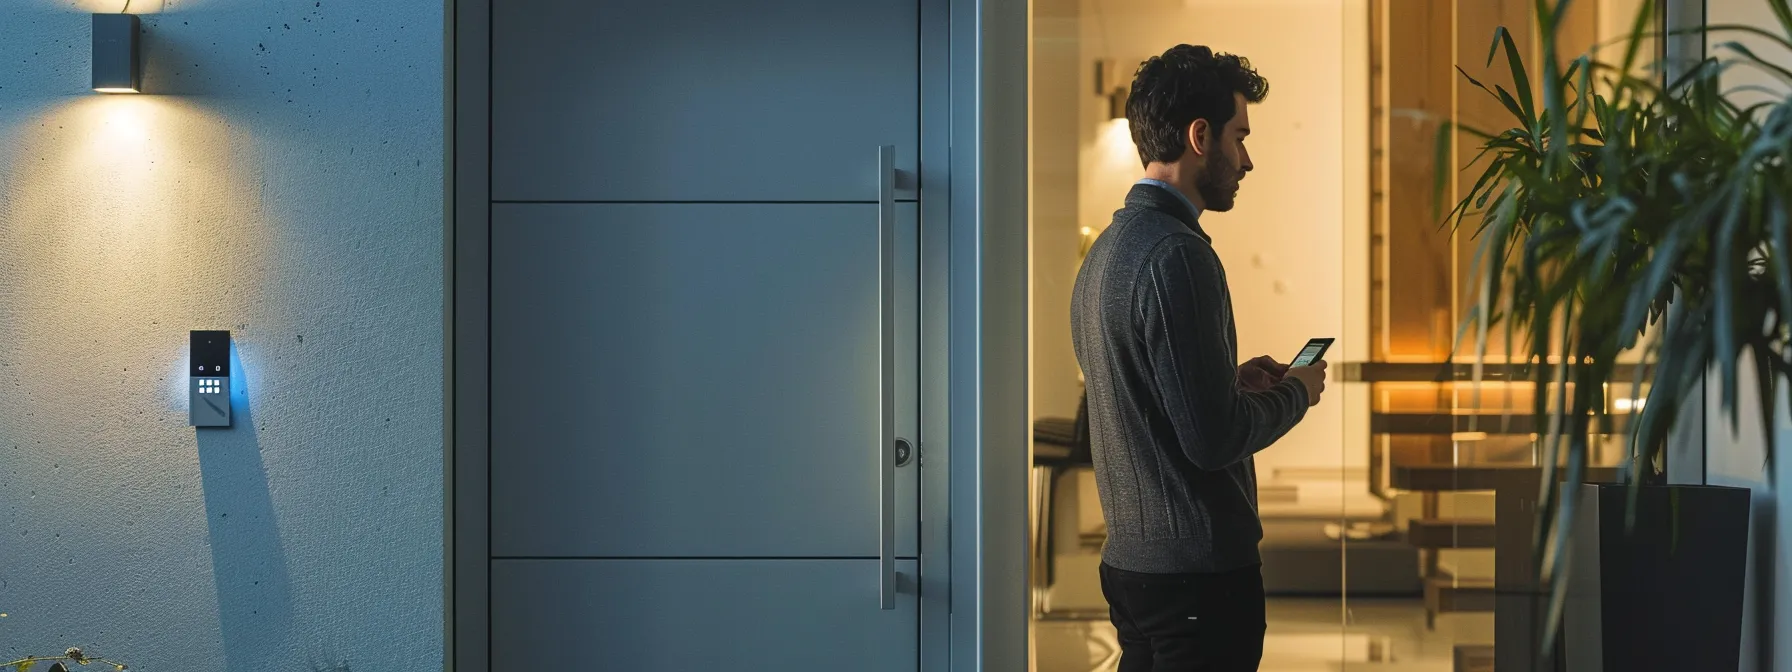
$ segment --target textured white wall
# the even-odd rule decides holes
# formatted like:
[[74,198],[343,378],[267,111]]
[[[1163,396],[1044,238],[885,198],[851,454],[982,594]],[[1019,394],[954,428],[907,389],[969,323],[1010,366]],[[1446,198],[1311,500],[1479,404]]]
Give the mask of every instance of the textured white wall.
[[[147,96],[102,96],[89,92],[89,11],[117,11],[122,0],[13,0],[0,9],[0,608],[0,657],[82,646],[145,670],[247,671],[440,669],[442,654],[442,2],[438,0],[134,0],[131,11],[143,13]],[[185,425],[184,372],[188,329],[233,329],[240,366],[233,396],[235,428],[197,431]]]

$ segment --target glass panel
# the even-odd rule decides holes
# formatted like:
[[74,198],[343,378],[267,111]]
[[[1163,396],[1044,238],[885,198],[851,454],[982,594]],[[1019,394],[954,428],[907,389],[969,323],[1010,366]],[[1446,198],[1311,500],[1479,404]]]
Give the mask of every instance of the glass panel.
[[[1031,49],[1032,404],[1035,421],[1033,497],[1034,669],[1041,672],[1113,670],[1120,652],[1098,577],[1105,526],[1092,470],[1074,456],[1083,379],[1070,343],[1068,304],[1081,261],[1143,171],[1123,110],[1136,65],[1182,42],[1246,56],[1271,84],[1268,99],[1250,108],[1252,172],[1242,183],[1235,211],[1201,215],[1228,273],[1241,360],[1264,354],[1287,363],[1311,337],[1334,337],[1327,395],[1295,430],[1255,457],[1268,621],[1262,671],[1294,672],[1391,661],[1417,650],[1410,633],[1419,619],[1417,553],[1394,533],[1387,498],[1371,489],[1370,385],[1341,382],[1351,362],[1368,361],[1370,350],[1370,112],[1370,0],[1032,0]],[[1393,575],[1403,598],[1385,627],[1344,630],[1346,568],[1351,576]],[[1365,534],[1367,542],[1347,549],[1347,539]]]
[[[1484,381],[1477,387],[1472,381],[1479,333],[1461,328],[1477,306],[1481,267],[1477,266],[1474,213],[1461,231],[1439,224],[1440,216],[1467,194],[1489,164],[1477,156],[1481,140],[1466,131],[1446,136],[1445,164],[1437,164],[1439,135],[1445,121],[1496,134],[1518,123],[1503,103],[1474,84],[1517,92],[1503,47],[1489,65],[1489,49],[1498,27],[1506,27],[1514,51],[1533,69],[1541,56],[1541,37],[1532,18],[1533,3],[1466,0],[1372,0],[1370,6],[1370,87],[1373,97],[1369,160],[1369,337],[1364,359],[1345,373],[1353,387],[1366,388],[1368,453],[1367,489],[1389,506],[1383,525],[1415,555],[1419,592],[1383,590],[1382,577],[1372,578],[1353,569],[1370,541],[1352,536],[1345,544],[1351,560],[1347,630],[1356,633],[1376,631],[1376,621],[1397,613],[1415,625],[1417,648],[1405,654],[1411,669],[1473,671],[1553,668],[1536,658],[1545,595],[1534,579],[1532,533],[1545,453],[1532,412],[1536,394],[1559,395],[1572,390],[1534,384],[1523,357],[1509,358],[1502,328],[1486,335]],[[1627,32],[1640,1],[1604,0],[1572,4],[1557,35],[1567,60]],[[1595,439],[1593,479],[1610,479],[1623,453],[1618,436],[1602,435]],[[1609,389],[1610,411],[1621,421],[1648,389]],[[1442,197],[1433,197],[1439,170],[1446,172]]]
[[[1122,110],[1133,70],[1140,61],[1184,41],[1247,56],[1272,83],[1269,99],[1251,109],[1253,173],[1245,180],[1236,211],[1202,216],[1228,269],[1242,358],[1264,353],[1286,361],[1311,336],[1335,336],[1328,396],[1291,435],[1257,456],[1256,466],[1269,620],[1262,670],[1375,669],[1458,671],[1535,668],[1544,596],[1534,579],[1532,529],[1544,453],[1531,412],[1535,397],[1570,391],[1530,384],[1524,361],[1509,361],[1501,331],[1488,334],[1484,383],[1471,385],[1478,335],[1460,330],[1478,298],[1474,238],[1438,223],[1485,168],[1471,134],[1448,135],[1441,164],[1437,148],[1444,121],[1495,132],[1513,125],[1505,106],[1465,78],[1515,91],[1503,54],[1489,65],[1488,48],[1498,26],[1507,27],[1514,51],[1535,67],[1541,46],[1529,3],[1431,0],[1035,0],[1032,9],[1031,193],[1035,449],[1035,670],[1112,670],[1120,655],[1096,574],[1105,531],[1092,471],[1073,460],[1082,379],[1068,339],[1068,301],[1082,258],[1142,171]],[[1573,55],[1624,34],[1641,0],[1575,2],[1560,31],[1564,53]],[[1593,478],[1609,478],[1623,451],[1617,436],[1596,439]],[[1648,391],[1623,386],[1606,394],[1619,423]],[[1434,193],[1438,171],[1446,171],[1441,198]]]

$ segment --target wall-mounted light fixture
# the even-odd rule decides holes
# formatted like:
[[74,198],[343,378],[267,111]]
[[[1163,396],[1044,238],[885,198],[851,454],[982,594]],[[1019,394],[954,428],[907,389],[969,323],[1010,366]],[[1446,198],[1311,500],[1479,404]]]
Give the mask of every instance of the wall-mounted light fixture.
[[109,13],[92,15],[92,88],[98,93],[139,93],[141,84],[141,68],[139,43],[140,23],[136,14]]
[[1126,115],[1125,107],[1129,94],[1128,87],[1120,77],[1116,67],[1116,61],[1109,59],[1096,60],[1095,81],[1095,92],[1098,97],[1104,98],[1109,119],[1124,119]]

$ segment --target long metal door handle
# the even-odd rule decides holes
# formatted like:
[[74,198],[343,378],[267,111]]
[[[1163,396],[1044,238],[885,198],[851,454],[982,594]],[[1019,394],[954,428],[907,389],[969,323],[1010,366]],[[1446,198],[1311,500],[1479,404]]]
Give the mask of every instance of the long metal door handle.
[[876,461],[879,474],[879,572],[880,610],[892,610],[896,608],[895,531],[896,444],[895,425],[897,387],[896,382],[896,235],[894,146],[885,145],[878,149],[878,219],[880,291],[880,427]]

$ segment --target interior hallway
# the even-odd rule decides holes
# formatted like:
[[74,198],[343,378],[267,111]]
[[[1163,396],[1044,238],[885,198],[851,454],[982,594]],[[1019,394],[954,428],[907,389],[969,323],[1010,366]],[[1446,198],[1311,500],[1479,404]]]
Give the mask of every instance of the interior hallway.
[[[1491,629],[1491,615],[1461,614],[1440,618],[1436,631],[1427,631],[1422,603],[1407,599],[1357,599],[1342,607],[1335,597],[1310,598],[1271,598],[1268,603],[1269,626],[1261,672],[1334,672],[1344,670],[1364,670],[1378,672],[1451,672],[1456,647],[1469,639],[1464,631]],[[1117,669],[1119,652],[1112,628],[1101,615],[1091,614],[1068,618],[1049,617],[1035,622],[1036,660],[1033,672],[1106,672]],[[1340,629],[1340,620],[1347,615],[1348,629]]]

